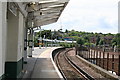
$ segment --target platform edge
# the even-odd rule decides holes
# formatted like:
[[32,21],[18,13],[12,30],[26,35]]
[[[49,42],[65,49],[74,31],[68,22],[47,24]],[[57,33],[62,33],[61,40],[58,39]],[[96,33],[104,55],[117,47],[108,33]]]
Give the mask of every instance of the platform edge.
[[56,49],[53,49],[50,53],[50,58],[55,69],[58,75],[62,80],[63,78],[63,76],[62,75],[55,64],[52,57],[52,52]]

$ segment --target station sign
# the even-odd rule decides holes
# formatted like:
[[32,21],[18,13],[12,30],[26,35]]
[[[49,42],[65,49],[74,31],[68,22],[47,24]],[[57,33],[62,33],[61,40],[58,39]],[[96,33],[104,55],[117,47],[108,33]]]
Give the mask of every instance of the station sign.
[[44,45],[44,43],[38,43],[38,45]]

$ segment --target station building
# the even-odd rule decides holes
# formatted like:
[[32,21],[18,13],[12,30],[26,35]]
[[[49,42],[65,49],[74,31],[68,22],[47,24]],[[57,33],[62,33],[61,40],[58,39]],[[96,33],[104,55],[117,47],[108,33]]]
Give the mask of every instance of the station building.
[[34,0],[32,1],[28,0],[25,2],[24,2],[21,0],[20,1],[22,2],[17,2],[13,0],[12,1],[6,2],[0,2],[0,79],[7,78],[21,78],[23,73],[24,73],[24,63],[27,63],[27,56],[32,57],[33,39],[33,35],[34,31],[33,28],[39,27],[53,23],[57,21],[60,16],[62,12],[66,6],[68,4],[69,0]]

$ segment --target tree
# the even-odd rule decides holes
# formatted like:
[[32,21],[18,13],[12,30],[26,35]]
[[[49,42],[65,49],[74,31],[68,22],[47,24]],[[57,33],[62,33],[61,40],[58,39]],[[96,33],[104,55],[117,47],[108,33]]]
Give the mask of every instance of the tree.
[[90,43],[86,42],[84,45],[88,47],[90,46]]
[[112,45],[113,47],[118,44],[117,43],[115,36],[112,40]]
[[65,32],[66,33],[70,32],[66,29]]
[[113,39],[112,40],[112,45],[114,46],[118,46],[120,49],[120,33],[117,33]]
[[83,45],[84,44],[84,40],[83,39],[79,37],[77,40],[77,44]]
[[102,38],[99,42],[99,45],[104,45],[104,40]]
[[100,40],[100,36],[98,36],[96,41],[96,45],[98,45]]
[[50,39],[51,37],[51,30],[43,30],[41,33],[41,36],[43,39],[45,34],[45,38]]
[[85,42],[89,42],[89,36],[85,36],[83,37],[85,41]]

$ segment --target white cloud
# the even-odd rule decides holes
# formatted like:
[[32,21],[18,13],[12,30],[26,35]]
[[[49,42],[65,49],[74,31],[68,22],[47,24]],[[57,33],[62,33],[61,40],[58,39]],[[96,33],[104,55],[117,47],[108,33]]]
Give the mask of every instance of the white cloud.
[[[61,16],[62,25],[64,29],[74,29],[80,31],[87,31],[92,32],[90,31],[96,32],[100,32],[107,33],[111,32],[113,33],[117,33],[118,26],[117,24],[118,18],[117,20],[118,14],[118,8],[117,10],[118,4],[118,0],[70,0],[70,1],[64,11]],[[60,19],[59,19],[57,23],[49,25],[48,25],[42,28],[53,29],[60,29]],[[107,31],[105,27],[109,28],[107,29]]]

